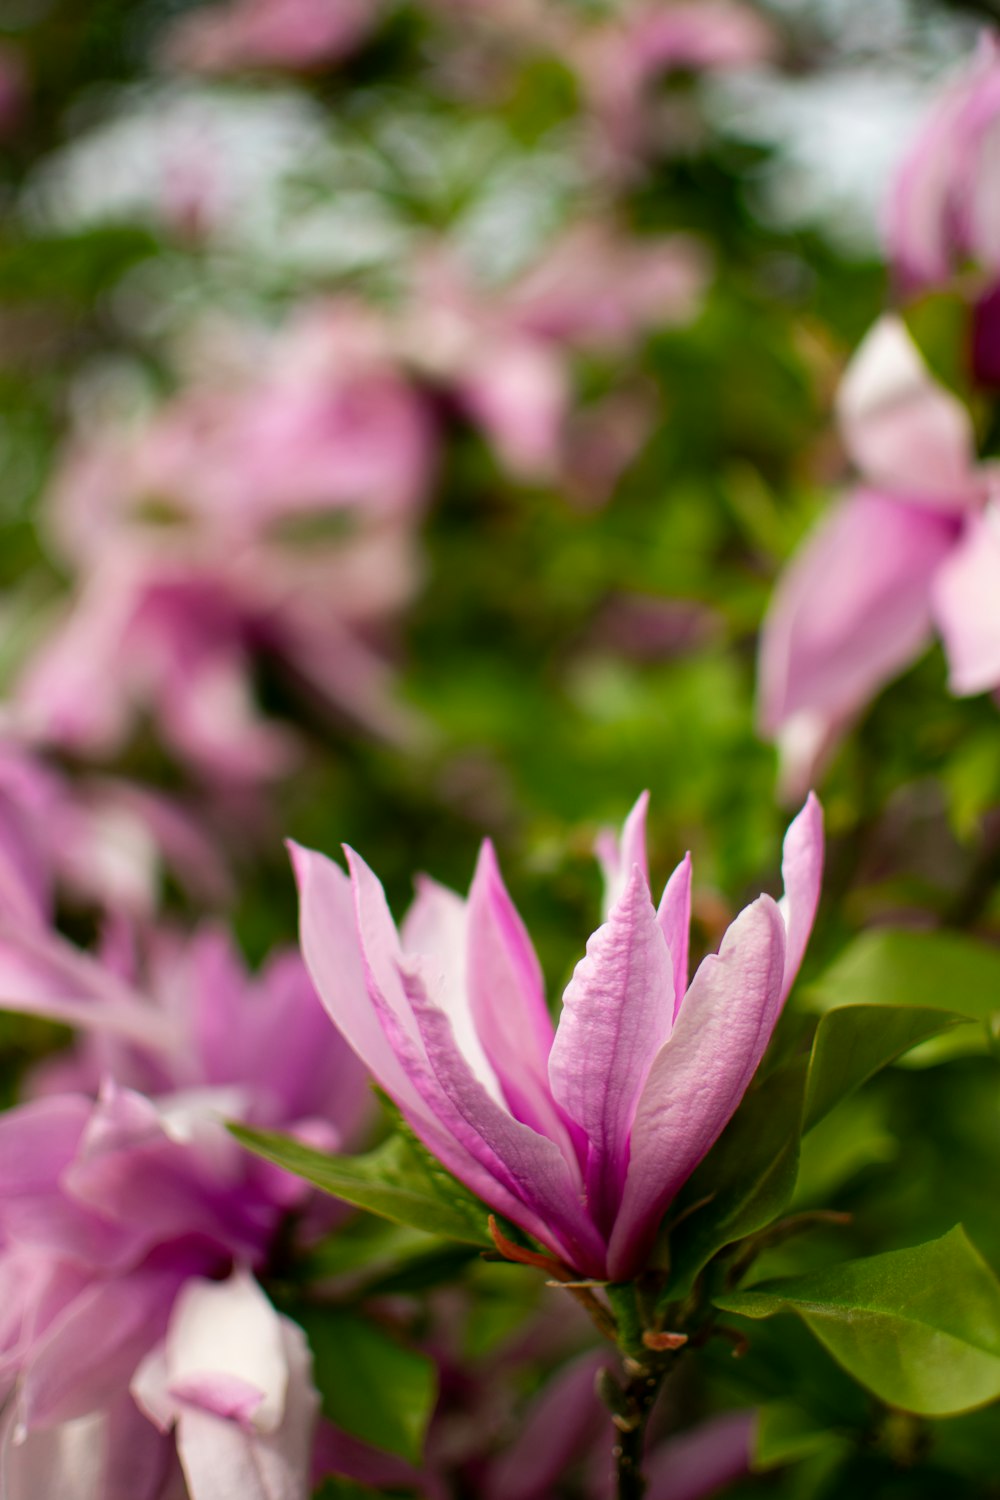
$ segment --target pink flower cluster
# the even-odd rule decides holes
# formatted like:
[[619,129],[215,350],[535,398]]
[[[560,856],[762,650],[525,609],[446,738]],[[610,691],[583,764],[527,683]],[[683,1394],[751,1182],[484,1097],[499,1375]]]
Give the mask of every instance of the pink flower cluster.
[[[308,1485],[318,1404],[302,1331],[274,1309],[255,1279],[288,1212],[319,1227],[330,1220],[301,1182],[252,1158],[228,1134],[224,1122],[233,1118],[292,1132],[328,1150],[355,1138],[368,1110],[364,1075],[323,1014],[297,954],[280,953],[252,980],[222,931],[206,928],[189,940],[149,929],[138,958],[128,928],[114,927],[99,959],[77,950],[29,914],[35,892],[5,879],[0,914],[0,992],[6,1006],[75,1023],[83,1036],[72,1053],[49,1060],[32,1079],[34,1099],[0,1116],[0,1491],[11,1500],[58,1494],[70,1500],[216,1500],[223,1493],[254,1500],[300,1500]],[[21,849],[2,829],[5,874],[13,871]]]
[[251,781],[288,771],[296,753],[292,733],[257,712],[251,682],[253,663],[262,653],[278,661],[305,693],[386,736],[405,738],[414,731],[411,719],[395,701],[378,644],[379,627],[407,600],[420,576],[415,527],[430,481],[434,444],[425,406],[380,350],[377,332],[358,307],[333,304],[308,308],[282,333],[258,346],[248,338],[232,365],[184,390],[137,430],[103,431],[81,438],[55,482],[48,515],[53,541],[79,579],[72,605],[27,666],[15,691],[14,713],[34,737],[90,757],[109,757],[124,747],[140,714],[152,718],[167,746],[206,778]]

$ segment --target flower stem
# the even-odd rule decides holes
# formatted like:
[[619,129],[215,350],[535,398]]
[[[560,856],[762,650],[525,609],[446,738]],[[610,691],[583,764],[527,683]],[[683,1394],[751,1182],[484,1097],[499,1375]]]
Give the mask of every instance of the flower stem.
[[646,1490],[646,1481],[643,1473],[646,1427],[665,1372],[642,1369],[632,1374],[624,1390],[620,1391],[620,1410],[613,1413],[612,1419],[617,1432],[612,1452],[615,1463],[616,1486],[615,1490],[616,1500],[640,1500]]

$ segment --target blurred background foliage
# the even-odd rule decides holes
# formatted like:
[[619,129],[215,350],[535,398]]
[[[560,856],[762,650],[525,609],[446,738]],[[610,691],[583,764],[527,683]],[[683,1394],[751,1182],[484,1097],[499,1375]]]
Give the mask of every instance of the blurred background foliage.
[[[153,402],[177,387],[178,350],[200,319],[222,315],[274,324],[305,298],[346,291],[391,310],[405,265],[427,235],[445,236],[472,257],[487,285],[500,286],[578,216],[602,216],[636,238],[681,229],[702,239],[713,267],[700,310],[688,324],[644,333],[634,349],[575,360],[572,381],[583,405],[619,389],[637,392],[654,416],[646,439],[605,500],[576,485],[513,478],[445,392],[432,392],[439,465],[421,532],[422,582],[390,633],[400,695],[423,725],[415,744],[387,744],[304,706],[274,663],[258,663],[259,701],[306,733],[306,751],[294,774],[257,793],[260,827],[233,847],[236,931],[252,960],[294,936],[294,899],[280,836],[332,851],[344,840],[365,853],[400,911],[416,868],[464,888],[482,836],[493,838],[556,995],[592,927],[600,892],[589,854],[594,834],[650,788],[654,885],[687,847],[695,854],[696,920],[704,949],[749,892],[776,886],[780,836],[788,815],[776,802],[774,754],[754,732],[756,636],[775,576],[847,470],[830,423],[832,396],[847,357],[890,297],[875,219],[886,176],[941,74],[964,54],[993,5],[778,0],[766,10],[780,37],[776,62],[744,75],[681,76],[663,85],[674,128],[638,172],[610,183],[591,172],[580,146],[581,86],[564,59],[525,47],[460,8],[396,5],[353,58],[301,77],[264,71],[196,80],[160,66],[162,36],[186,6],[154,0],[5,0],[0,36],[23,66],[24,110],[0,148],[0,680],[10,685],[67,582],[36,521],[71,422],[96,422],[105,407]],[[873,704],[821,787],[832,847],[821,918],[787,1026],[800,1025],[827,973],[871,926],[955,930],[994,944],[1000,936],[1000,726],[991,700],[949,698],[937,647]],[[960,1221],[1000,1272],[1000,1123],[994,1064],[980,1043],[931,1067],[896,1068],[865,1088],[809,1140],[798,1194],[802,1202],[850,1212],[851,1223],[782,1246],[765,1265],[776,1274],[932,1237]],[[800,1460],[730,1490],[792,1497],[997,1495],[995,1411],[931,1425],[875,1409],[798,1328],[754,1325],[750,1355],[735,1365],[723,1347],[675,1398],[687,1415],[795,1394],[794,1440],[774,1454]],[[172,150],[202,131],[215,143],[219,221],[209,227],[168,209]],[[472,1272],[468,1338],[485,1348],[520,1316],[516,1272]],[[109,768],[174,791],[191,789],[190,774],[143,728]],[[939,372],[957,371],[955,325],[942,298],[915,311],[913,326]],[[54,1029],[4,1017],[0,1037],[8,1098],[27,1058],[53,1045]],[[877,999],[882,978],[863,971],[838,998]],[[991,1013],[992,967],[972,973],[978,1015]],[[167,904],[192,918],[188,899],[171,887]],[[87,930],[88,913],[67,910],[70,931]],[[476,52],[466,76],[455,62],[467,45]],[[963,1007],[964,994],[917,1000]]]

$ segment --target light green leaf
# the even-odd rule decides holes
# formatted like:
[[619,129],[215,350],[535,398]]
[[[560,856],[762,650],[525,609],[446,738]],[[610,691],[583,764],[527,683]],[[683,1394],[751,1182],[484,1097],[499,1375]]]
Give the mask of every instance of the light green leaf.
[[347,1434],[417,1465],[420,1461],[426,1429],[435,1404],[437,1392],[437,1368],[434,1360],[397,1342],[379,1326],[344,1308],[303,1304],[291,1306],[288,1313],[305,1329],[314,1357],[314,1381],[322,1396],[324,1414]]
[[398,1132],[366,1156],[327,1155],[281,1134],[253,1130],[232,1124],[232,1133],[252,1151],[342,1200],[403,1225],[454,1240],[492,1248],[488,1227],[489,1209],[457,1181],[413,1138]]
[[826,1012],[820,1019],[812,1046],[806,1089],[803,1129],[808,1130],[822,1119],[833,1107],[876,1073],[923,1041],[967,1023],[969,1018],[949,1011],[922,1007],[874,1003],[842,1006]]
[[885,928],[866,932],[849,945],[843,954],[804,991],[805,998],[822,1010],[856,1004],[947,1009],[964,1016],[991,1022],[1000,1012],[1000,951],[972,937],[951,932]]
[[1000,1397],[1000,1283],[959,1226],[937,1241],[850,1262],[809,1276],[787,1278],[716,1297],[717,1308],[755,1320],[785,1311],[795,1312],[850,1375],[887,1403],[922,1416],[946,1416],[979,1407]]

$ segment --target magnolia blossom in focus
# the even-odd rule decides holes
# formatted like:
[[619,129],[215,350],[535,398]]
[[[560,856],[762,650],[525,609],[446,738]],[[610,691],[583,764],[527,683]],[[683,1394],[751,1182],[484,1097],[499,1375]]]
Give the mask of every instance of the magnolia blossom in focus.
[[356,308],[333,305],[312,307],[275,340],[243,345],[238,363],[185,390],[137,431],[99,431],[72,451],[50,498],[50,531],[79,577],[75,603],[29,663],[15,691],[16,710],[32,735],[88,755],[111,756],[124,745],[139,714],[151,713],[170,748],[205,776],[249,781],[287,771],[296,750],[290,731],[259,714],[252,691],[252,664],[261,652],[276,659],[319,703],[346,711],[377,733],[404,739],[415,731],[411,718],[394,700],[388,669],[377,647],[378,627],[410,596],[419,575],[415,528],[430,476],[434,442],[423,403],[386,360],[376,331]]
[[167,60],[177,67],[203,73],[225,73],[258,68],[274,68],[305,72],[321,69],[350,55],[364,43],[379,18],[379,0],[227,0],[220,4],[209,4],[180,19],[171,29],[164,49]]
[[582,223],[555,241],[538,261],[510,283],[490,293],[474,284],[462,267],[442,252],[420,264],[400,330],[401,352],[421,371],[452,389],[460,406],[488,437],[503,464],[518,478],[548,482],[573,470],[573,453],[593,434],[604,458],[609,487],[646,437],[647,421],[642,401],[621,411],[622,396],[574,416],[571,354],[581,352],[621,356],[650,329],[685,322],[696,315],[708,273],[705,253],[697,242],[681,235],[629,239],[595,223]]
[[828,752],[872,696],[924,651],[936,627],[945,645],[951,692],[961,696],[989,691],[1000,685],[1000,523],[995,474],[989,466],[977,466],[972,421],[962,403],[934,380],[900,320],[886,316],[867,336],[845,377],[837,401],[844,445],[864,480],[820,522],[779,582],[762,631],[759,668],[759,710],[762,733],[778,742],[784,787],[792,799],[811,781]]
[[606,839],[599,850],[607,888],[607,920],[591,938],[564,995],[558,1027],[554,1031],[532,943],[503,885],[491,846],[484,844],[467,901],[426,878],[398,932],[376,876],[349,850],[350,879],[324,856],[293,847],[300,892],[302,949],[311,974],[332,1019],[432,1153],[488,1205],[513,1220],[581,1275],[624,1280],[643,1270],[665,1208],[731,1118],[761,1058],[801,960],[818,900],[822,858],[821,812],[812,796],[787,833],[783,864],[785,895],[780,905],[765,895],[746,908],[688,982],[691,860],[681,861],[654,908],[646,871],[644,795],[627,821],[620,840]]

